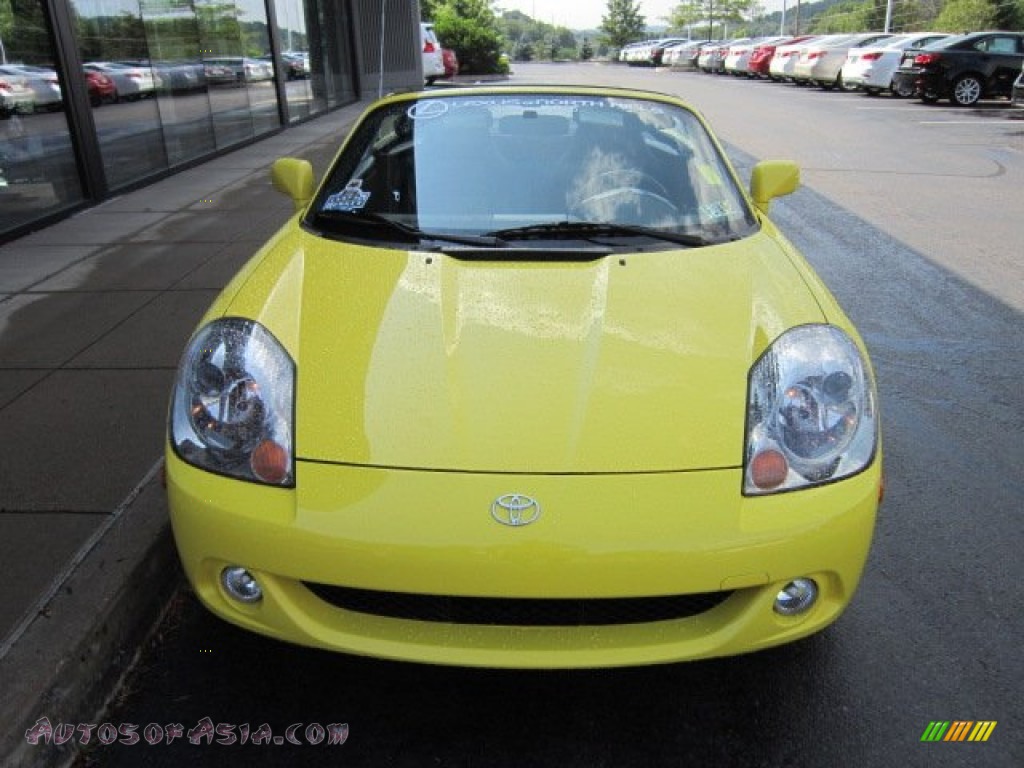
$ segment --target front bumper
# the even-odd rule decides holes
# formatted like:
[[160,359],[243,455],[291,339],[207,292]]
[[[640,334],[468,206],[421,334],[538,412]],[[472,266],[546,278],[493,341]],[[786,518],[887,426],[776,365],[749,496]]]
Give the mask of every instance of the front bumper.
[[[183,566],[199,597],[214,613],[247,629],[300,644],[359,654],[421,662],[496,667],[598,667],[675,661],[742,653],[787,642],[822,629],[838,617],[855,591],[870,544],[878,496],[880,460],[857,477],[811,490],[754,498],[740,496],[740,469],[642,475],[507,475],[376,469],[298,462],[296,489],[270,488],[213,475],[186,465],[169,452],[166,471],[172,524]],[[425,595],[527,600],[629,598],[728,592],[713,608],[688,617],[597,625],[500,625],[417,619],[341,608],[319,597],[305,584],[372,590],[383,597]],[[803,616],[785,618],[772,611],[775,596],[787,581],[806,575],[817,580],[822,594],[817,604]],[[542,503],[542,515],[531,525],[511,527],[497,523],[490,513],[492,501],[506,493],[525,493]],[[219,582],[223,568],[236,565],[246,568],[261,584],[264,598],[254,605],[231,600]]]

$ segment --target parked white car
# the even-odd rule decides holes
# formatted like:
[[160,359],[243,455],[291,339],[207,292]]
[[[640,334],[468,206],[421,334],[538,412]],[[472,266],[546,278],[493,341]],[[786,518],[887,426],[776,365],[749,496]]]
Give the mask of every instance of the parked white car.
[[895,36],[887,33],[862,33],[853,35],[845,36],[812,46],[805,50],[794,71],[794,79],[807,81],[828,90],[844,86],[841,75],[841,69],[851,49],[878,43]]
[[61,109],[63,105],[62,93],[57,74],[54,70],[37,66],[20,64],[11,64],[0,67],[0,75],[7,75],[12,77],[23,76],[28,87],[32,90],[33,110],[38,111]]
[[769,38],[756,38],[743,42],[739,42],[730,46],[724,62],[724,68],[727,73],[738,76],[749,75],[749,63],[754,49],[761,44],[777,42],[788,38],[771,37]]
[[877,95],[887,90],[893,90],[893,75],[898,68],[905,52],[918,49],[949,36],[943,33],[926,32],[909,34],[883,41],[879,44],[850,50],[841,71],[842,81],[846,86],[858,88],[870,95]]
[[434,31],[433,23],[421,23],[422,57],[423,74],[426,84],[430,85],[437,79],[446,75],[443,61],[442,47]]
[[785,45],[777,47],[769,68],[770,77],[775,80],[785,80],[792,79],[795,67],[804,49],[822,40],[824,36],[815,36],[794,44]]

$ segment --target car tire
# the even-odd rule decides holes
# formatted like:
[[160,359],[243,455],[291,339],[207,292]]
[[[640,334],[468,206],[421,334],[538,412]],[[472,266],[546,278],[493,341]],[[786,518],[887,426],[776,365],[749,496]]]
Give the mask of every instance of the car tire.
[[433,85],[437,78],[438,77],[432,76],[425,78],[426,85],[430,86]]
[[915,95],[914,86],[902,80],[898,83],[894,80],[891,86],[892,93],[895,97],[902,98],[909,98]]
[[980,100],[983,90],[983,85],[980,79],[974,75],[962,75],[955,80],[952,87],[950,95],[950,101],[955,105],[965,107],[973,106]]
[[921,101],[926,104],[936,104],[939,99],[938,95],[933,92],[923,92],[920,96]]

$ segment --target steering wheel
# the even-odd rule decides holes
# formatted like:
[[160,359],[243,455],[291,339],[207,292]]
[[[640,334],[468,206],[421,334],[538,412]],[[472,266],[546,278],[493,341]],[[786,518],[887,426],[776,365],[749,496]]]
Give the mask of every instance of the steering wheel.
[[[657,178],[639,169],[613,169],[598,174],[594,179],[593,183],[595,187],[608,189],[629,187],[642,189],[651,188],[671,204],[668,200],[669,192]],[[621,178],[621,183],[615,182]]]
[[[604,172],[595,177],[593,186],[597,188],[607,188],[583,198],[571,207],[570,214],[585,219],[591,218],[587,213],[603,209],[615,211],[615,216],[609,218],[622,219],[624,214],[635,223],[678,217],[679,209],[668,197],[668,191],[656,178],[639,170],[614,170]],[[624,206],[629,206],[635,210],[620,211]]]

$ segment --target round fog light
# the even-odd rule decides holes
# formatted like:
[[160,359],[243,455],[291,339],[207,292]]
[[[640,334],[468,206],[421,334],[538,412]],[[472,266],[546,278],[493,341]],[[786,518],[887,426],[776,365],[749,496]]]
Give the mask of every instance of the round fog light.
[[805,612],[813,606],[818,596],[818,586],[814,580],[807,578],[798,578],[790,582],[777,594],[774,605],[774,610],[779,614],[787,616],[797,615]]
[[255,578],[243,567],[226,567],[221,574],[221,583],[228,594],[233,598],[244,603],[254,603],[262,600],[262,590]]

